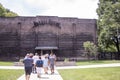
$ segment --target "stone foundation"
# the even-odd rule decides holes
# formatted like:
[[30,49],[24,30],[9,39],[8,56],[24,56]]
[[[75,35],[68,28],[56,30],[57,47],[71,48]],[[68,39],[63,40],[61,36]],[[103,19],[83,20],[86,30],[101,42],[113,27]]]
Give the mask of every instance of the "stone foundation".
[[[59,61],[61,62],[56,62],[56,66],[76,66],[76,62],[72,61],[68,62]],[[25,65],[21,62],[14,62],[14,66],[23,66]]]

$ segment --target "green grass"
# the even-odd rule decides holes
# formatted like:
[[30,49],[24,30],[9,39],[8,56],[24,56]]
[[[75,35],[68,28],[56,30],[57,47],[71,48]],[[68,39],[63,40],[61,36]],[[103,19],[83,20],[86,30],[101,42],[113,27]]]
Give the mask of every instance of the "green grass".
[[18,78],[25,72],[22,70],[14,70],[4,69],[0,69],[0,80],[17,80],[17,78]]
[[0,66],[13,66],[14,62],[10,62],[6,61],[8,62],[4,61],[0,61]]
[[79,65],[77,66],[82,65],[90,65],[99,64],[103,64],[116,63],[120,63],[120,60],[95,60],[97,61],[93,60],[95,61],[82,61],[76,62],[76,65]]
[[64,80],[120,80],[120,67],[114,67],[112,68],[96,68],[82,69],[70,69],[62,70],[58,70],[61,75],[63,79]]

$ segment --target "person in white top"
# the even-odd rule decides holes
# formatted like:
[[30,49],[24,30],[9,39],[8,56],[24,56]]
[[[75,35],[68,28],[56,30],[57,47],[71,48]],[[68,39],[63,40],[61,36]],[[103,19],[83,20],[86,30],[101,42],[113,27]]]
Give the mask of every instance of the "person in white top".
[[45,55],[45,58],[43,60],[43,66],[45,74],[48,74],[48,66],[49,60],[48,59],[48,55]]
[[36,64],[35,66],[37,59],[38,61],[39,57],[38,53],[34,53],[36,54],[33,56],[33,73],[37,73],[36,70]]
[[29,57],[29,55],[31,54],[27,53],[24,59],[30,58]]

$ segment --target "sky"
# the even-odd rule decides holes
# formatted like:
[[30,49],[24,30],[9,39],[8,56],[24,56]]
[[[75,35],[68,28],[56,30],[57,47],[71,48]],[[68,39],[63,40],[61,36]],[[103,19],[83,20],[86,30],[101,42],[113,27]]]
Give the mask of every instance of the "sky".
[[18,14],[20,16],[51,16],[66,17],[72,17],[92,19],[97,19],[98,17],[96,11],[96,10],[98,7],[98,0],[0,0],[0,2],[5,8],[9,9],[14,12]]

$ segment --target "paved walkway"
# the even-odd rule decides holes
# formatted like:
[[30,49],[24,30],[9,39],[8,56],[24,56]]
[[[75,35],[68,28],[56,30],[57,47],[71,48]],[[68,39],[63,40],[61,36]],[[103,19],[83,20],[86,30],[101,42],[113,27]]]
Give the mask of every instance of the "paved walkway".
[[[42,70],[41,77],[42,78],[37,78],[37,74],[33,74],[32,72],[30,79],[31,80],[63,80],[61,76],[59,74],[57,70],[55,70],[55,73],[51,75],[50,70],[49,69],[48,74],[44,74],[44,70]],[[22,76],[17,79],[18,80],[25,80],[25,75],[23,74]]]
[[[84,68],[95,68],[99,67],[97,68],[102,67],[120,67],[120,63],[114,63],[110,64],[101,64],[91,65],[77,66],[68,66],[60,67],[56,67],[55,72],[55,74],[51,75],[49,70],[48,72],[48,75],[44,74],[43,70],[42,69],[42,74],[40,79],[38,77],[37,79],[37,74],[31,74],[31,76],[30,80],[63,80],[62,78],[59,74],[57,70],[58,69],[71,69]],[[0,69],[25,69],[21,66],[22,67],[18,66],[0,66]],[[25,80],[25,75],[23,74],[22,76],[17,79],[18,80]]]
[[58,67],[55,69],[73,69],[86,68],[94,68],[107,67],[120,67],[120,63],[113,63],[109,64],[102,64],[90,65],[77,66],[73,66],[63,67]]
[[[99,64],[93,65],[89,65],[75,66],[66,66],[60,67],[56,67],[56,69],[69,69],[82,68],[90,68],[103,67],[119,67],[120,65],[120,63],[112,63],[108,64]],[[24,67],[22,66],[0,66],[0,69],[24,69]]]

